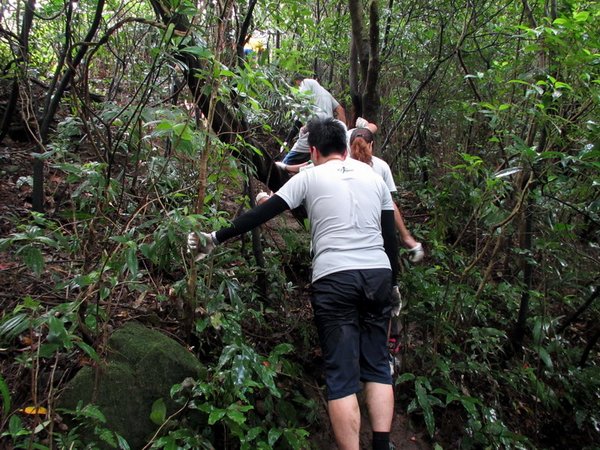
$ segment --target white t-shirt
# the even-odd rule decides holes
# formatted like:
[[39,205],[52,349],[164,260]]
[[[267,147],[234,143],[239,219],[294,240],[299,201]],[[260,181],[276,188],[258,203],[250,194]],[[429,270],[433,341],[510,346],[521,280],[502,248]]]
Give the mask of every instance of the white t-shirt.
[[[372,168],[376,173],[382,177],[391,192],[393,193],[397,192],[397,188],[395,184],[391,170],[388,164],[383,160],[373,155],[372,158]],[[353,132],[356,128],[347,130],[348,152],[348,157],[352,158],[351,152],[350,141],[351,136]]]
[[384,249],[381,225],[381,210],[393,210],[393,202],[388,188],[383,181],[368,165],[352,159],[332,160],[300,173],[290,179],[276,194],[282,198],[292,210],[304,203],[311,226],[311,235],[314,253],[312,278],[313,282],[327,275],[345,270],[381,268],[391,268],[389,261]]
[[340,105],[333,96],[315,80],[307,78],[302,81],[299,87],[299,91],[310,93],[313,101],[314,107],[313,113],[316,117],[323,118],[333,117],[335,109]]
[[386,184],[390,192],[393,193],[397,191],[397,190],[392,174],[391,170],[388,164],[383,160],[375,156],[372,156],[372,170],[381,176]]

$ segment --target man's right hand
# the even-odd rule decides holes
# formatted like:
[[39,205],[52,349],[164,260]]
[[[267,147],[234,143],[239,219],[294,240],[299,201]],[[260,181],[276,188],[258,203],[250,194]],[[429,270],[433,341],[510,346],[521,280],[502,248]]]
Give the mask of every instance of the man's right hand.
[[187,252],[193,254],[197,254],[196,261],[203,259],[209,255],[213,251],[216,246],[215,239],[212,234],[201,232],[198,234],[194,232],[190,232],[187,236]]
[[285,171],[287,171],[288,167],[288,165],[280,161],[276,161],[275,164],[277,167]]

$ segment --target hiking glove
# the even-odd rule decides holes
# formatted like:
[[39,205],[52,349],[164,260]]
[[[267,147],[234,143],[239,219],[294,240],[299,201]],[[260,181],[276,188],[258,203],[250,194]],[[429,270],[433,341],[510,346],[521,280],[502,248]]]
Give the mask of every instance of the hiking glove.
[[200,232],[199,234],[192,232],[187,235],[187,252],[193,254],[197,254],[196,261],[203,259],[209,255],[214,249],[218,243],[216,237],[215,232],[209,233]]
[[409,250],[409,254],[408,258],[412,263],[416,263],[420,262],[423,258],[425,254],[421,243],[417,243],[414,247]]
[[403,305],[402,303],[402,299],[399,291],[399,287],[396,285],[392,287],[392,310],[391,314],[393,318],[399,316],[401,310]]
[[261,191],[256,195],[255,200],[256,205],[260,205],[263,200],[267,200],[271,197],[267,192]]
[[367,120],[361,117],[358,117],[356,121],[356,128],[366,128],[369,123]]

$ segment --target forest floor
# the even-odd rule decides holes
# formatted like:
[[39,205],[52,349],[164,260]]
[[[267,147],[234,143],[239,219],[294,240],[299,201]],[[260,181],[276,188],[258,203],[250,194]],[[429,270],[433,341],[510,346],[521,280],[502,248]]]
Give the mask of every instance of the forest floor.
[[[6,237],[17,231],[17,224],[28,217],[31,207],[32,144],[13,141],[7,137],[0,149],[0,237]],[[6,312],[11,311],[25,296],[30,296],[48,307],[55,306],[62,301],[60,294],[52,290],[52,282],[47,272],[37,279],[23,263],[10,252],[0,252],[0,310]],[[8,383],[13,397],[13,407],[19,408],[31,403],[32,392],[31,380],[23,367],[15,363],[15,359],[19,354],[27,352],[32,345],[28,338],[23,337],[15,348],[0,348],[0,373]],[[423,427],[413,424],[407,415],[403,414],[399,405],[395,414],[391,439],[397,449],[422,450],[431,448],[425,436]],[[315,392],[315,400],[319,406],[321,418],[318,422],[320,428],[311,430],[311,441],[316,448],[335,449],[326,409],[323,388],[319,387]],[[116,327],[125,321],[134,319],[143,320],[149,311],[135,311],[135,297],[129,302],[120,302],[118,307],[123,311],[113,311],[114,322],[111,326]],[[363,404],[362,411],[361,448],[370,448],[371,433],[366,413],[366,409]],[[59,370],[63,375],[63,382],[73,376],[80,366],[81,361],[61,360]],[[59,173],[46,173],[47,189],[56,193],[63,182]],[[298,305],[305,310],[300,312],[301,317],[311,318],[312,314],[306,290],[299,289],[299,294],[302,298]],[[307,384],[317,386],[321,383],[319,369],[309,369],[305,375],[315,379],[307,380]],[[165,330],[170,336],[177,332],[171,320],[165,320]],[[49,195],[48,216],[52,216],[54,196]],[[49,390],[50,386],[37,386],[37,392],[41,395]],[[162,312],[157,310],[152,313],[154,317]],[[294,221],[291,215],[285,220]]]

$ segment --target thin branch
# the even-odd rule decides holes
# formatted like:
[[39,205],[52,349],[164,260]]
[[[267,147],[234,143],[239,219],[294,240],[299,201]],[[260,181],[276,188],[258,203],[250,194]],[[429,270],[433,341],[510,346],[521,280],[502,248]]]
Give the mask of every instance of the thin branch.
[[[517,203],[509,215],[504,219],[498,223],[491,226],[489,233],[491,237],[495,231],[509,223],[520,211],[527,196],[530,186],[533,182],[533,173],[530,173],[529,178],[521,193],[521,195]],[[492,240],[493,239],[489,239],[484,248],[462,273],[461,278],[466,276],[475,266],[483,257],[491,244]]]
[[556,334],[558,335],[563,333],[565,329],[581,316],[592,304],[600,295],[600,287],[596,286],[593,292],[579,308],[568,318],[556,329]]

